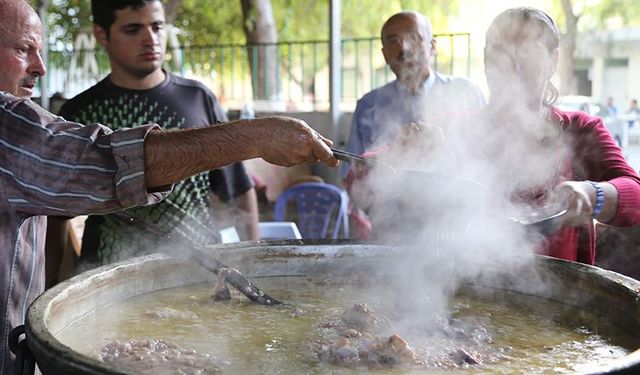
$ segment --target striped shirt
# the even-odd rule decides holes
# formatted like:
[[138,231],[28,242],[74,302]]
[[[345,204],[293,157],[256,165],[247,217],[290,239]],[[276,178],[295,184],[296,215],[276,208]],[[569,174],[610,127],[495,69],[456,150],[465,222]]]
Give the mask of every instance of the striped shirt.
[[107,213],[135,206],[155,203],[161,200],[167,192],[150,193],[145,189],[144,172],[144,139],[149,132],[160,127],[153,125],[115,131],[98,124],[86,126],[67,121],[46,111],[28,99],[15,97],[0,90],[0,317],[0,374],[12,373],[13,359],[7,344],[9,332],[16,326],[23,324],[28,305],[44,290],[44,249],[46,226],[46,215],[72,216],[96,213]]

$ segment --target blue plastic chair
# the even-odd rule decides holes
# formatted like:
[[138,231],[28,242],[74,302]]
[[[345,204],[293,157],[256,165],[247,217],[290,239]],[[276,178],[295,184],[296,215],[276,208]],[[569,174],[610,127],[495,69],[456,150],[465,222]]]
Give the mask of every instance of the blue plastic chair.
[[[342,227],[344,238],[349,238],[348,207],[348,196],[345,191],[331,184],[315,182],[307,182],[294,185],[282,192],[275,202],[274,221],[287,221],[286,216],[289,201],[295,201],[297,212],[297,217],[295,221],[301,233],[303,239],[337,238]],[[333,233],[328,237],[328,232],[333,222]]]

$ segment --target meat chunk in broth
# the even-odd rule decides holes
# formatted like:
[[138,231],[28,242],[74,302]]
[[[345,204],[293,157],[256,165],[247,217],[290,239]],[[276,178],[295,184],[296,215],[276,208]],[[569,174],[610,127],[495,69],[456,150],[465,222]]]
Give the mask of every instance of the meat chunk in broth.
[[369,331],[375,328],[375,326],[381,321],[372,311],[367,304],[363,303],[355,303],[353,308],[345,310],[342,316],[342,320],[349,326],[359,331]]
[[226,300],[231,300],[231,294],[228,288],[226,283],[226,279],[233,270],[230,268],[221,268],[218,272],[216,283],[214,284],[213,291],[213,296],[212,296],[215,301]]
[[[352,308],[345,309],[336,321],[335,319],[320,324],[319,328],[324,330],[328,342],[320,343],[318,357],[320,361],[339,366],[376,368],[407,367],[457,368],[471,366],[497,360],[494,356],[487,353],[481,353],[473,349],[483,346],[491,337],[482,326],[475,322],[471,326],[457,319],[435,319],[424,327],[407,331],[405,326],[403,337],[396,332],[397,328],[387,316],[373,311],[371,307],[364,303],[355,303]],[[395,321],[404,317],[396,311],[391,313]],[[417,344],[417,349],[409,344],[408,337]]]
[[323,345],[319,354],[319,358],[321,361],[347,367],[360,365],[360,360],[359,353],[357,347],[353,345],[352,340],[346,337],[342,337],[332,345]]
[[371,368],[386,367],[391,367],[416,364],[416,353],[410,345],[396,333],[387,338],[380,337],[374,338],[369,337],[361,340],[356,338],[340,337],[333,345],[323,345],[318,358],[322,361],[341,366],[352,367],[363,365]]
[[339,322],[324,325],[322,327],[336,329],[336,332],[341,332],[341,337],[331,345],[321,345],[319,359],[322,361],[346,367],[365,366],[372,368],[383,367],[390,367],[404,365],[411,365],[416,363],[416,357],[415,352],[403,338],[396,334],[389,336],[382,334],[389,327],[388,321],[385,317],[377,315],[366,303],[355,303],[353,307],[344,311]]
[[479,364],[479,360],[475,357],[478,355],[473,355],[463,348],[459,348],[450,353],[451,358],[458,367],[462,366],[466,364],[472,365]]
[[132,340],[124,343],[117,340],[106,345],[101,351],[99,355],[100,360],[113,364],[130,372],[159,375],[166,374],[218,374],[222,369],[222,363],[210,355],[199,353],[191,349],[186,349],[172,343],[161,340]]
[[402,338],[398,334],[393,334],[387,339],[379,339],[371,345],[365,350],[361,351],[360,356],[365,363],[370,367],[386,367],[407,364],[416,364],[416,354],[413,348]]

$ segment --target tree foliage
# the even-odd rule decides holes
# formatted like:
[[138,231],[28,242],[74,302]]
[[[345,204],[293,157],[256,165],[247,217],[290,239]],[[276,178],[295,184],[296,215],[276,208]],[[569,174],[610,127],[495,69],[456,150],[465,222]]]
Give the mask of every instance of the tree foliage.
[[574,55],[579,32],[613,29],[640,25],[640,9],[637,5],[638,0],[605,0],[596,2],[588,0],[555,0],[553,5],[556,19],[561,30],[562,36],[561,51],[559,65],[560,81],[560,94],[568,94],[576,92],[574,74]]
[[640,5],[637,0],[609,0],[598,2],[592,8],[596,16],[592,25],[608,27],[615,27],[620,25],[634,27],[640,26]]
[[[243,23],[240,1],[210,0],[170,0],[171,5],[175,6],[175,25],[181,29],[181,41],[187,45],[206,45],[226,43],[244,43]],[[342,0],[342,34],[343,38],[378,36],[382,24],[391,14],[403,10],[416,10],[427,15],[431,19],[435,32],[458,31],[449,29],[449,16],[458,12],[459,8],[474,0],[433,0],[428,2],[421,0]],[[329,0],[271,0],[273,8],[279,40],[327,40],[329,31]],[[581,32],[606,28],[617,28],[627,26],[640,26],[640,8],[637,0],[573,0],[574,8],[580,19],[579,28]],[[52,39],[64,43],[70,43],[81,29],[91,27],[90,0],[49,0],[49,17],[47,21]],[[547,0],[553,17],[557,20],[562,29],[565,25],[560,0]],[[37,6],[37,0],[30,0],[33,5]]]
[[[578,28],[580,32],[588,32],[596,30],[611,29],[616,29],[626,27],[640,27],[640,9],[638,0],[602,0],[598,1],[588,0],[572,0],[573,10],[576,15],[580,18]],[[561,0],[554,0],[552,4],[553,13],[552,15],[558,22],[561,29],[565,28],[565,15],[562,9]]]
[[[171,5],[175,4],[175,26],[181,30],[180,38],[183,44],[195,46],[230,43],[245,43],[245,36],[243,32],[243,20],[240,1],[216,0],[173,0]],[[372,0],[343,0],[342,5],[342,34],[344,38],[377,36],[384,21],[393,13],[403,10],[415,10],[427,15],[431,20],[436,31],[448,31],[448,14],[454,14],[458,8],[459,0],[435,0],[428,2],[417,0],[390,0],[386,1]],[[329,33],[329,0],[271,0],[279,39],[283,41],[316,40],[327,40]],[[79,31],[91,28],[90,2],[86,0],[50,0],[48,22],[51,39],[66,45],[72,42]],[[31,0],[35,7],[37,1]]]

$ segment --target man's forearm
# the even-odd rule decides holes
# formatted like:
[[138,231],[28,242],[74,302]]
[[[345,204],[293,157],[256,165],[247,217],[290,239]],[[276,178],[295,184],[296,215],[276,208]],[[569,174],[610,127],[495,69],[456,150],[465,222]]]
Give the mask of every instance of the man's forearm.
[[321,160],[331,166],[336,166],[338,161],[330,150],[332,142],[309,127],[304,121],[284,116],[275,116],[248,120],[244,120],[203,128],[149,133],[145,141],[145,179],[147,188],[165,186],[197,173],[213,169],[239,161],[259,157],[271,163],[283,166],[291,166],[306,162],[317,162]]
[[174,131],[161,131],[150,133],[145,141],[145,164],[146,184],[148,188],[164,186],[177,182],[197,173],[217,168],[241,160],[251,159],[259,156],[254,140],[259,136],[260,129],[250,124],[237,122],[212,127]]

